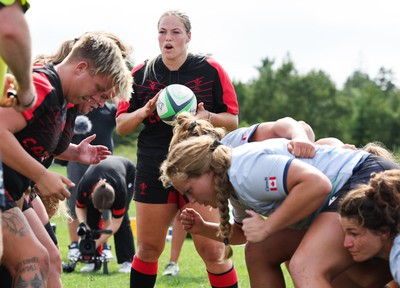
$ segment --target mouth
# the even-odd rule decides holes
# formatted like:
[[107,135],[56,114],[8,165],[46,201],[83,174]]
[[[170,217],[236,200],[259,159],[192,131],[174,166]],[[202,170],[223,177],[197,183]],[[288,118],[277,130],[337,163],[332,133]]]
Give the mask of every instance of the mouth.
[[173,49],[173,46],[170,44],[166,44],[164,47],[165,50],[169,50],[168,51]]
[[356,251],[348,251],[351,256],[353,259],[354,260],[356,261],[356,259],[358,256],[358,252]]

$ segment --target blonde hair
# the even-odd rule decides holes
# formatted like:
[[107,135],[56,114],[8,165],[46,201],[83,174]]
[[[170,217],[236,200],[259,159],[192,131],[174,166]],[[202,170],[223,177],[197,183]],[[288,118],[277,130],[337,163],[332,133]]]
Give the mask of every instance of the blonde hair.
[[122,98],[129,102],[132,90],[133,79],[129,70],[125,63],[122,53],[115,41],[104,35],[94,32],[88,32],[80,37],[73,46],[70,52],[63,61],[87,61],[94,76],[95,75],[104,75],[109,76],[114,88],[114,92],[117,97]]
[[176,144],[190,137],[205,135],[209,135],[218,140],[221,140],[226,134],[226,129],[218,127],[214,127],[209,121],[205,120],[198,119],[190,113],[186,112],[181,112],[176,118],[176,123],[173,130],[173,136],[170,143],[170,148]]
[[[76,38],[68,40],[63,42],[55,53],[50,55],[45,54],[41,54],[37,55],[33,61],[33,64],[46,65],[44,64],[52,63],[56,65],[62,62],[67,56],[71,51],[74,45],[78,40],[80,38]],[[105,31],[96,31],[91,33],[95,34],[102,35],[107,37],[114,41],[120,50],[123,58],[128,66],[133,64],[129,58],[132,51],[132,48],[121,40],[118,36],[111,32]]]
[[[213,137],[209,135],[201,135],[203,136],[192,137],[178,143],[171,147],[166,160],[161,164],[160,171],[160,179],[165,187],[171,186],[172,180],[184,181],[190,178],[194,178],[199,177],[205,173],[212,171],[213,173],[214,188],[216,192],[217,203],[215,203],[219,210],[220,218],[219,232],[218,236],[227,240],[232,235],[232,228],[230,222],[228,199],[234,192],[233,188],[229,180],[228,172],[231,162],[231,149],[223,145]],[[225,259],[232,257],[232,248],[225,242]]]
[[360,226],[374,231],[378,231],[384,227],[388,227],[391,237],[400,233],[400,169],[393,169],[371,174],[371,178],[368,184],[363,184],[358,186],[347,194],[340,202],[339,211],[340,216],[355,220]]
[[[185,30],[187,34],[191,32],[191,22],[188,15],[184,12],[179,10],[168,10],[161,15],[157,23],[157,29],[158,29],[162,18],[168,16],[174,16],[178,18],[182,23],[184,26]],[[147,61],[144,72],[143,81],[143,82],[148,78],[152,79],[152,76],[154,76],[154,80],[157,80],[157,76],[155,70],[155,65],[157,60],[159,56],[158,56],[148,61]]]
[[65,201],[66,200],[62,201],[54,197],[51,197],[39,196],[45,208],[47,214],[49,218],[50,219],[55,216],[60,216],[69,220],[73,220],[68,212],[68,208],[65,202]]
[[398,163],[399,163],[399,159],[389,150],[385,147],[383,143],[379,142],[371,142],[367,144],[362,148],[362,149],[369,153],[374,154],[381,157],[393,162]]

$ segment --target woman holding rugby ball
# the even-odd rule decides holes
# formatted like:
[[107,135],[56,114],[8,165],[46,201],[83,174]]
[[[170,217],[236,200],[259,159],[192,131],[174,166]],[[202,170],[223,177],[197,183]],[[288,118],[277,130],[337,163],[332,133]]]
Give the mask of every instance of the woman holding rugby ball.
[[[154,59],[146,61],[133,69],[132,73],[135,83],[133,87],[134,92],[130,101],[120,101],[117,116],[117,132],[123,136],[133,132],[143,123],[145,128],[140,132],[138,140],[137,167],[134,191],[134,198],[136,205],[137,233],[137,251],[132,263],[130,287],[154,287],[157,275],[158,260],[164,248],[167,231],[178,210],[184,207],[195,207],[208,221],[215,222],[219,221],[218,211],[209,207],[202,207],[196,204],[191,204],[174,189],[170,188],[165,189],[159,179],[159,168],[167,153],[172,135],[172,126],[165,124],[156,113],[156,103],[159,91],[171,84],[181,84],[190,88],[196,95],[198,106],[196,118],[209,120],[214,126],[223,127],[228,130],[235,130],[238,126],[238,104],[236,94],[227,74],[221,66],[213,59],[207,56],[194,55],[188,52],[188,45],[191,39],[191,24],[187,15],[179,11],[166,11],[158,21],[158,38],[161,54]],[[199,254],[205,263],[211,287],[237,287],[237,276],[231,260],[223,260],[224,244],[219,242],[194,235],[193,240]]]

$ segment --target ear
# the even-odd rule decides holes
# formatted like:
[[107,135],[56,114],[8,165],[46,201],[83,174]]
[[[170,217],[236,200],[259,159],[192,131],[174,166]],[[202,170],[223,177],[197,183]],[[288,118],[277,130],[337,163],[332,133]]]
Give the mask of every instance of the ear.
[[382,227],[380,230],[381,234],[381,238],[384,240],[386,240],[390,238],[390,231],[389,227],[385,226],[386,227]]
[[188,38],[186,42],[187,45],[191,40],[191,32],[188,32],[187,34]]
[[88,68],[88,63],[85,61],[81,61],[76,65],[75,70],[78,75],[84,73]]

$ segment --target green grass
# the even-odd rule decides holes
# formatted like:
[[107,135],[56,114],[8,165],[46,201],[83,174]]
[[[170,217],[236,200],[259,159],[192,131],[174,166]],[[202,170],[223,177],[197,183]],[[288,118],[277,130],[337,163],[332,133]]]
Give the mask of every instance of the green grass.
[[[189,288],[210,287],[204,263],[198,255],[190,238],[187,238],[183,247],[179,261],[180,273],[178,277],[167,277],[162,275],[165,265],[168,263],[170,254],[170,242],[166,242],[166,246],[159,260],[159,271],[156,286],[157,288],[182,287]],[[117,272],[119,267],[115,260],[111,260],[108,264],[109,274],[105,275],[102,269],[100,271],[91,273],[82,273],[78,271],[84,264],[78,263],[74,273],[62,273],[62,280],[64,287],[68,288],[83,287],[109,288],[116,287],[120,288],[129,287],[130,279],[129,274],[122,274]],[[68,252],[69,237],[67,227],[67,219],[60,217],[53,217],[51,222],[56,224],[56,233],[59,243],[60,251],[63,261],[67,261],[66,257]],[[239,287],[250,287],[247,271],[244,258],[244,246],[233,246],[234,254],[232,259],[238,274],[239,282]],[[65,167],[54,165],[49,169],[65,175]],[[290,278],[286,272],[286,277],[287,287],[293,287]],[[135,217],[135,211],[133,201],[130,210],[130,215]],[[113,239],[108,242],[112,245],[113,253],[115,255]]]

